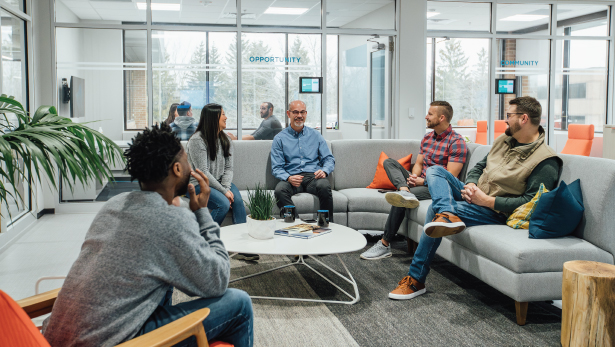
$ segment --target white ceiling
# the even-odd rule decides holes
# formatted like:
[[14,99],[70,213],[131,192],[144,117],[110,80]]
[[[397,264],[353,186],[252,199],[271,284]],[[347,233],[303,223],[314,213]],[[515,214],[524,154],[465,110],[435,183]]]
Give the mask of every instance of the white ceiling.
[[[320,14],[321,10],[320,1],[314,0],[242,0],[242,25],[313,27],[320,27]],[[168,3],[181,4],[181,11],[153,11],[152,17],[153,23],[202,24],[223,24],[232,25],[236,23],[236,5],[234,0],[152,0],[153,3]],[[57,0],[64,5],[57,7],[59,21],[73,22],[69,19],[73,14],[81,21],[130,22],[145,22],[146,11],[138,9],[136,3],[146,0],[104,0],[100,1],[84,0]],[[339,27],[368,14],[388,4],[394,3],[394,0],[327,0],[327,7],[328,17],[327,22],[328,27]],[[282,15],[264,14],[265,10],[270,7],[309,8],[307,12],[301,15]]]

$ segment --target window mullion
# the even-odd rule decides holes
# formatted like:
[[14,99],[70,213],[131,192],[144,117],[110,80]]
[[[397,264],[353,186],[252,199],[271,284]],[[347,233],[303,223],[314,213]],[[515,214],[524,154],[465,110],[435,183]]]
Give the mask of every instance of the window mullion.
[[148,116],[148,122],[149,126],[153,126],[154,122],[153,121],[153,56],[152,58],[153,53],[152,30],[151,26],[152,20],[151,0],[147,0],[147,10],[146,14],[147,18],[147,70],[147,82]]

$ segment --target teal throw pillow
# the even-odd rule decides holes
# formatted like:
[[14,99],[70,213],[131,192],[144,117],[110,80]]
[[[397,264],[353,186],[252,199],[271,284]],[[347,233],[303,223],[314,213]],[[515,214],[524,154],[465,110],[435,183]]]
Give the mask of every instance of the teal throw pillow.
[[559,187],[548,193],[544,193],[540,199],[536,208],[530,219],[529,228],[529,238],[540,239],[562,237],[570,234],[574,231],[583,218],[584,206],[579,178],[569,185],[562,181]]

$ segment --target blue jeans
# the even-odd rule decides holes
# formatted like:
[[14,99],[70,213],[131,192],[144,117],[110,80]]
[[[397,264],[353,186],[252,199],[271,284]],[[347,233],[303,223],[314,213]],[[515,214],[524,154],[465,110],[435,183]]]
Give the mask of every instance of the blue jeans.
[[[231,191],[234,196],[234,202],[231,204],[226,196],[218,190],[212,188],[207,206],[211,211],[210,213],[214,221],[221,225],[230,209],[232,209],[232,218],[233,224],[237,224],[246,223],[246,210],[240,193],[237,187],[232,182],[231,187]],[[200,185],[195,185],[195,193],[200,194]]]
[[[426,216],[425,224],[430,223],[437,213],[449,212],[460,218],[468,227],[480,225],[495,224],[505,224],[507,217],[505,214],[497,212],[489,208],[468,203],[461,198],[461,191],[465,184],[455,177],[449,172],[441,166],[433,166],[427,169],[425,179],[429,189],[430,194],[432,198],[432,202]],[[430,270],[430,264],[441,242],[442,238],[432,238],[423,233],[421,236],[418,247],[414,255],[409,271],[408,275],[420,282],[425,283],[426,278]]]
[[[210,314],[203,322],[208,341],[216,340],[230,343],[237,347],[251,347],[253,343],[253,315],[251,299],[246,292],[229,287],[222,296],[213,298],[203,298],[173,306],[168,302],[164,305],[160,304],[143,325],[135,337],[145,334],[203,308],[210,308]],[[196,346],[196,340],[193,336],[175,345],[176,346]]]

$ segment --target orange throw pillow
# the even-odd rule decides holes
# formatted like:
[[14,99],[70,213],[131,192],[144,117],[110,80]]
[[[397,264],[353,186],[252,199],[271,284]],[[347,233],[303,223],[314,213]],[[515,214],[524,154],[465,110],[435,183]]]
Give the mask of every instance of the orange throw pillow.
[[[396,190],[397,188],[393,185],[389,179],[383,166],[384,161],[389,158],[384,152],[381,152],[376,171],[374,178],[371,184],[365,188],[378,189],[387,189]],[[406,170],[410,171],[411,164],[412,154],[407,156],[398,160],[398,161]]]

